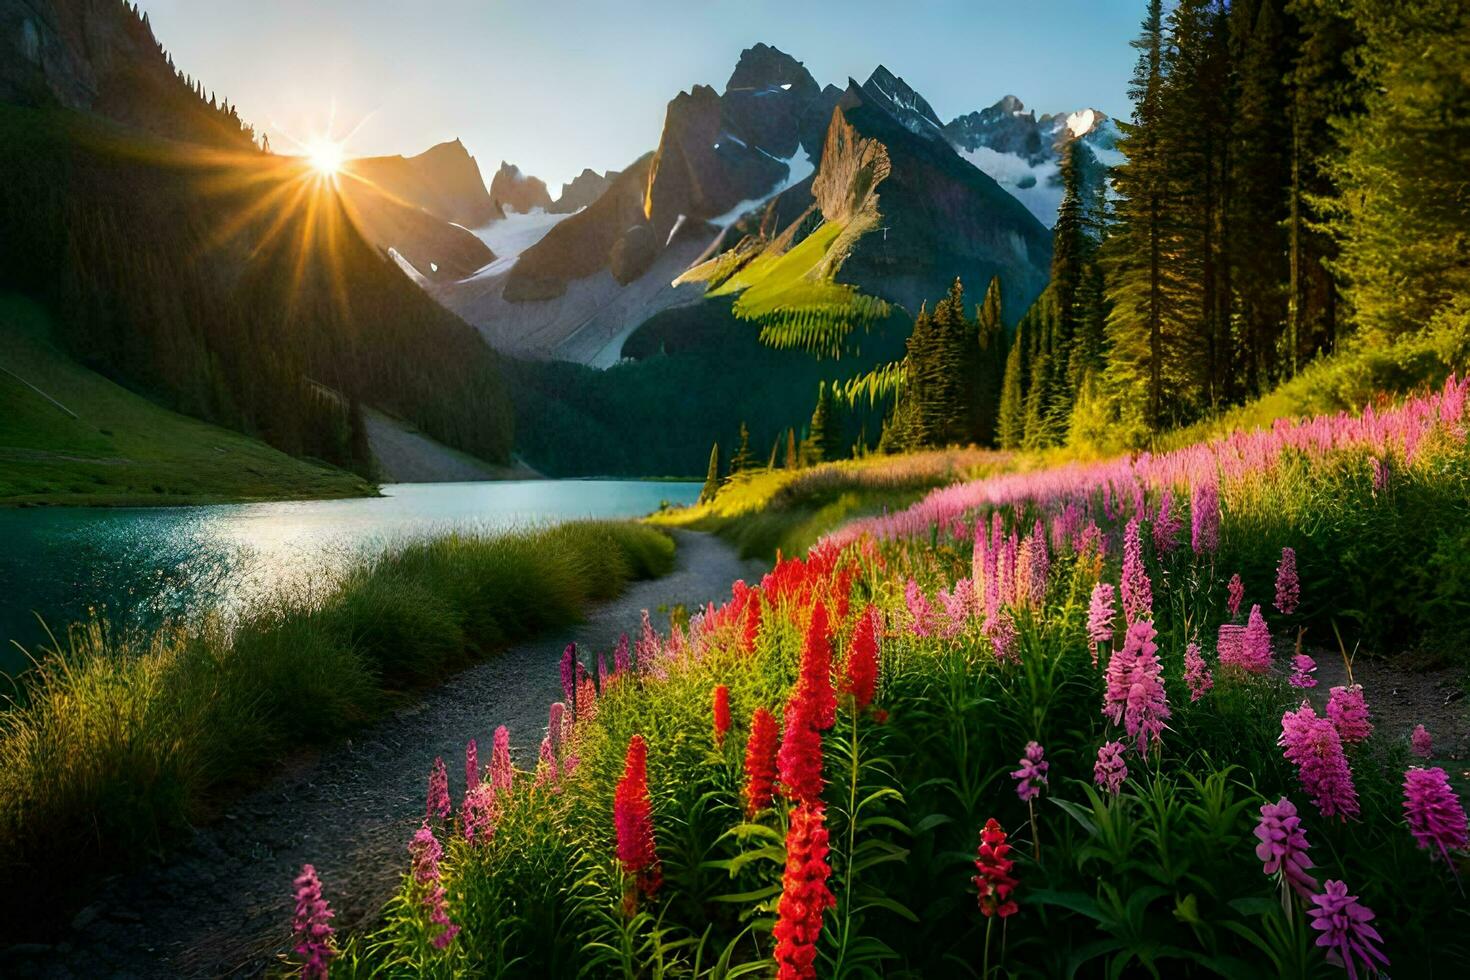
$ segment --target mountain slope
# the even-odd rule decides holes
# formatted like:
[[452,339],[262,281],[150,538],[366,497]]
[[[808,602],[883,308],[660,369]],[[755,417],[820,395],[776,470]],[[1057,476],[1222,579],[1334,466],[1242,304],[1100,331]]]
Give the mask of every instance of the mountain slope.
[[371,492],[371,487],[349,473],[289,456],[241,434],[168,411],[73,361],[54,344],[46,312],[34,303],[11,294],[0,294],[0,501],[7,503],[88,504],[187,503],[291,497],[310,498],[356,495]]

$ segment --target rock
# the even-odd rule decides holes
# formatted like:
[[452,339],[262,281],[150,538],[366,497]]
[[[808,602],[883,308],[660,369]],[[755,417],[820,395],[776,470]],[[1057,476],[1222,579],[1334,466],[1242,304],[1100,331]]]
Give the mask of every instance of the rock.
[[652,262],[657,252],[657,245],[652,228],[647,225],[635,225],[627,230],[614,246],[610,258],[610,270],[619,283],[626,284],[641,276]]
[[504,161],[492,179],[489,194],[492,206],[502,214],[510,212],[528,213],[536,209],[551,211],[552,202],[544,182],[538,178],[523,174],[517,166]]
[[559,197],[548,210],[554,213],[573,213],[594,203],[611,187],[619,172],[610,170],[604,176],[586,167],[573,181],[564,184]]
[[101,912],[95,903],[82,908],[72,919],[71,928],[77,931],[84,931],[97,920]]

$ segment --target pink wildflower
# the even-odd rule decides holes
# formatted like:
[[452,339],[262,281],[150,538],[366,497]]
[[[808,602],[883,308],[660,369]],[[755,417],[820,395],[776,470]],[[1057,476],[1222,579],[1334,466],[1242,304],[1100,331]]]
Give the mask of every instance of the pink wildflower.
[[613,668],[614,676],[620,676],[630,669],[631,661],[628,634],[622,633],[614,652],[614,664]]
[[1370,458],[1371,480],[1374,496],[1384,492],[1388,489],[1389,481],[1389,468],[1383,460],[1376,456]]
[[1088,634],[1090,643],[1093,647],[1092,654],[1095,667],[1097,663],[1097,644],[1110,644],[1113,637],[1113,622],[1116,614],[1115,603],[1115,591],[1111,583],[1098,582],[1092,591],[1088,617]]
[[296,889],[293,928],[295,935],[294,951],[304,960],[300,976],[309,980],[325,980],[328,976],[330,959],[337,955],[332,940],[335,931],[328,922],[335,915],[323,897],[320,881],[312,864],[304,864],[294,883]]
[[1126,526],[1123,547],[1123,562],[1121,586],[1123,609],[1127,623],[1132,624],[1141,618],[1151,618],[1153,601],[1150,582],[1144,563],[1138,521],[1135,516]]
[[514,773],[510,753],[508,729],[503,724],[495,730],[489,772],[490,786],[496,794],[508,794],[512,788]]
[[1252,606],[1242,638],[1238,665],[1250,673],[1266,673],[1270,668],[1272,652],[1270,632],[1257,604]]
[[467,744],[465,758],[466,792],[471,792],[479,784],[480,780],[476,740],[472,738]]
[[440,879],[439,859],[442,855],[442,847],[426,822],[415,834],[408,848],[413,860],[413,882],[422,893],[420,903],[429,910],[429,923],[431,927],[439,927],[440,931],[430,939],[435,948],[444,949],[451,943],[461,928],[448,918],[446,903],[446,891]]
[[933,608],[922,592],[917,582],[910,578],[905,587],[905,601],[910,617],[910,631],[914,637],[927,638],[933,634],[937,618]]
[[1361,685],[1354,684],[1350,686],[1338,686],[1331,689],[1326,713],[1336,727],[1343,742],[1351,745],[1361,743],[1369,737],[1373,729]]
[[1218,630],[1217,641],[1217,659],[1223,665],[1237,665],[1241,662],[1245,626],[1238,624],[1221,624]]
[[937,597],[944,610],[944,623],[941,634],[947,639],[952,639],[961,634],[968,623],[976,599],[972,579],[964,578],[956,582],[952,590],[940,590]]
[[1345,968],[1351,980],[1356,980],[1358,967],[1376,974],[1380,965],[1389,966],[1389,959],[1376,947],[1383,939],[1371,924],[1374,917],[1373,911],[1358,902],[1357,896],[1349,895],[1343,881],[1329,880],[1323,884],[1324,892],[1311,898],[1316,907],[1309,910],[1313,928],[1321,932],[1315,944],[1326,949],[1329,962]]
[[1244,596],[1244,586],[1239,574],[1235,572],[1227,584],[1227,608],[1232,617],[1237,616]]
[[1158,511],[1154,519],[1152,529],[1153,539],[1156,551],[1162,554],[1167,554],[1173,551],[1178,541],[1179,533],[1182,527],[1182,517],[1173,511],[1173,493],[1165,490]]
[[462,830],[466,840],[478,844],[486,843],[493,838],[495,826],[499,818],[499,809],[493,784],[481,782],[466,794],[461,811]]
[[987,622],[985,629],[986,636],[990,640],[995,658],[1001,662],[1020,660],[1018,647],[1019,633],[1009,612],[1002,612],[998,617]]
[[1129,627],[1122,650],[1112,657],[1106,671],[1107,688],[1105,694],[1103,713],[1113,724],[1123,724],[1128,735],[1137,738],[1140,755],[1146,753],[1150,742],[1157,744],[1170,714],[1155,642],[1156,631],[1148,620],[1140,620]]
[[1020,768],[1010,774],[1017,782],[1016,791],[1022,802],[1028,802],[1038,797],[1041,792],[1041,787],[1046,785],[1048,781],[1046,774],[1050,764],[1043,759],[1043,747],[1034,740],[1027,743],[1023,757],[1019,760]]
[[1218,488],[1212,480],[1204,480],[1193,487],[1191,498],[1191,519],[1192,523],[1191,540],[1192,548],[1196,554],[1215,552],[1219,548],[1220,510]]
[[1292,686],[1303,689],[1314,688],[1317,684],[1317,679],[1311,675],[1317,670],[1314,659],[1305,654],[1296,654],[1293,661],[1294,670],[1288,681]]
[[1191,690],[1191,702],[1197,701],[1213,687],[1213,676],[1204,659],[1197,643],[1190,642],[1186,647],[1184,661],[1185,667],[1184,678]]
[[1282,733],[1279,740],[1286,758],[1297,766],[1300,783],[1324,817],[1339,816],[1343,819],[1358,816],[1359,806],[1350,768],[1344,754],[1338,730],[1329,719],[1317,716],[1310,704],[1304,701],[1297,711],[1284,713],[1282,720]]
[[1256,848],[1256,855],[1263,863],[1263,874],[1280,876],[1284,885],[1288,886],[1304,900],[1310,901],[1319,884],[1307,871],[1314,866],[1307,853],[1309,847],[1296,808],[1284,795],[1276,804],[1267,803],[1260,807],[1260,819],[1254,833],[1260,842]]
[[576,698],[575,673],[576,659],[576,643],[569,643],[564,650],[560,664],[560,679],[565,703],[574,704]]
[[1124,758],[1125,746],[1120,741],[1108,741],[1099,748],[1094,768],[1094,782],[1100,787],[1115,795],[1119,792],[1127,777],[1128,771]]
[[1294,549],[1284,546],[1277,570],[1275,608],[1284,615],[1290,615],[1295,611],[1300,600],[1300,588]]
[[1470,842],[1465,811],[1457,795],[1449,784],[1445,771],[1440,767],[1426,768],[1414,767],[1405,772],[1404,788],[1405,794],[1404,809],[1411,832],[1422,850],[1435,845],[1447,864],[1451,864],[1450,851],[1465,849]]
[[981,912],[987,919],[996,916],[1005,919],[1019,911],[1018,905],[1010,896],[1019,883],[1012,873],[1014,861],[1007,856],[1012,848],[1001,825],[992,816],[981,831],[981,843],[978,849],[975,864],[978,873],[972,879],[978,890],[978,901]]
[[1423,724],[1417,724],[1410,737],[1411,749],[1414,754],[1422,758],[1431,758],[1433,754],[1432,737]]
[[429,776],[427,803],[427,816],[431,818],[447,819],[452,811],[448,786],[447,771],[442,757],[436,757]]

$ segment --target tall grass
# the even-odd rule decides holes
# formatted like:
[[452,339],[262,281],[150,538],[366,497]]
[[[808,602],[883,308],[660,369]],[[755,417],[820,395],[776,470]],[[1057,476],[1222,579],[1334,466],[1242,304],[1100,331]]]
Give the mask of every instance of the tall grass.
[[0,716],[0,879],[7,883],[0,906],[37,900],[36,881],[65,895],[87,876],[159,849],[223,787],[240,782],[304,744],[329,740],[377,716],[396,692],[425,684],[519,639],[575,621],[590,601],[613,597],[632,579],[658,576],[671,568],[674,546],[667,534],[631,523],[587,522],[495,536],[457,534],[410,545],[365,561],[313,599],[284,597],[248,612],[229,628],[217,617],[147,633],[121,631],[98,619],[74,626],[21,680],[22,689]]
[[656,524],[684,526],[719,534],[734,543],[745,557],[774,558],[776,554],[800,554],[828,532],[855,518],[904,509],[930,490],[1007,468],[1013,464],[1012,455],[975,449],[924,452],[898,457],[878,457],[821,464],[800,470],[764,469],[735,475],[710,503],[661,513],[651,520]]

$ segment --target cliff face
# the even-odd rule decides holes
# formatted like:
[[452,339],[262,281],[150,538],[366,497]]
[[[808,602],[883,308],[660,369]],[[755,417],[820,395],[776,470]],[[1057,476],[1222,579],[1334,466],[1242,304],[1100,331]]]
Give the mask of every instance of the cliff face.
[[586,167],[579,175],[570,182],[563,184],[560,194],[549,210],[552,213],[570,214],[589,206],[602,196],[613,184],[619,175],[618,171],[609,171],[604,175]]
[[148,18],[120,0],[0,0],[0,101],[32,106],[55,105],[91,112],[156,135],[219,148],[250,149],[253,136],[232,109],[196,84],[181,77],[153,34]]
[[457,139],[437,145],[418,155],[410,157],[396,156],[357,159],[350,162],[349,171],[407,205],[421,209],[438,218],[470,228],[481,227],[497,216],[477,162]]
[[545,183],[539,178],[523,174],[517,166],[504,161],[492,179],[489,196],[497,217],[509,212],[526,213],[536,209],[551,210],[552,203]]

